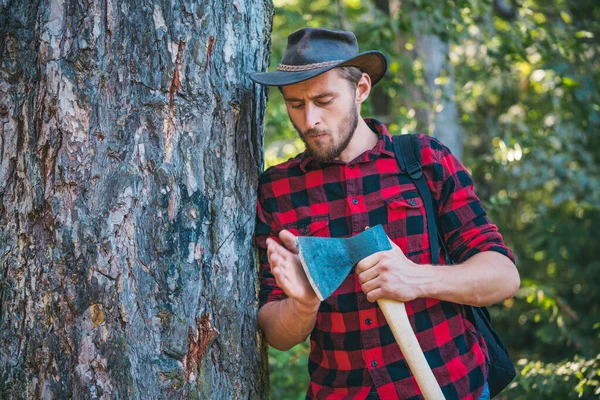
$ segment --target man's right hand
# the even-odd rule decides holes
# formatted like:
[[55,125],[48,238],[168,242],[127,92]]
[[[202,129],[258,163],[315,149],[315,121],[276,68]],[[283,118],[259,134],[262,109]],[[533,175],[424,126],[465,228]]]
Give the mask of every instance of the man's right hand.
[[310,284],[303,269],[296,247],[296,237],[290,232],[286,230],[282,230],[279,234],[279,238],[284,246],[281,245],[271,238],[267,239],[267,254],[272,273],[276,280],[277,284],[286,294],[289,298],[294,300],[300,307],[306,311],[316,311],[320,305],[320,301]]

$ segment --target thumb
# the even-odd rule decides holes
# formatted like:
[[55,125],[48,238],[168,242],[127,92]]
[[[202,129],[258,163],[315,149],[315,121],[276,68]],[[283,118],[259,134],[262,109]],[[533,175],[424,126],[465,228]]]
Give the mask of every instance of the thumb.
[[279,236],[279,238],[285,247],[292,252],[296,254],[298,253],[298,251],[296,245],[296,236],[287,230],[283,229],[285,230],[280,231]]

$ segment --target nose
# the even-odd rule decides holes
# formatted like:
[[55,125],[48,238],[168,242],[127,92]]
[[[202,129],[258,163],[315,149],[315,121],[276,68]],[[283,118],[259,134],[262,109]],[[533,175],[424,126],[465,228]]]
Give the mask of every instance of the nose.
[[314,129],[320,122],[320,109],[311,103],[307,103],[305,106],[305,121],[307,129]]

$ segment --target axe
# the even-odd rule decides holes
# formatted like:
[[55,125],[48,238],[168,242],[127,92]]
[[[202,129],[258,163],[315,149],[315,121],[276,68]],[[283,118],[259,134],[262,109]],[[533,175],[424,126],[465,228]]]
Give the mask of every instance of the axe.
[[[305,236],[297,237],[297,247],[300,259],[306,275],[313,289],[321,301],[329,297],[342,283],[356,264],[364,258],[376,252],[388,250],[392,248],[382,225],[378,225],[350,238],[329,238]],[[390,328],[423,395],[426,400],[443,400],[444,397],[412,329],[403,302],[387,299],[379,299],[377,302],[383,313]]]

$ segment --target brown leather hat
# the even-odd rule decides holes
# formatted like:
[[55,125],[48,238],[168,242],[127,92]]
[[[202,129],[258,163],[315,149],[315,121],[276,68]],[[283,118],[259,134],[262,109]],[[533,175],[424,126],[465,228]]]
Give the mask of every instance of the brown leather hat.
[[250,78],[257,83],[268,86],[283,86],[293,84],[310,79],[334,68],[344,66],[354,66],[359,68],[370,76],[373,86],[384,76],[387,69],[387,61],[383,53],[375,50],[359,53],[357,41],[355,35],[351,32],[320,28],[305,28],[288,35],[288,42],[286,50],[276,71],[270,72],[255,72],[250,74]]

